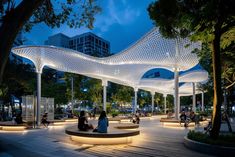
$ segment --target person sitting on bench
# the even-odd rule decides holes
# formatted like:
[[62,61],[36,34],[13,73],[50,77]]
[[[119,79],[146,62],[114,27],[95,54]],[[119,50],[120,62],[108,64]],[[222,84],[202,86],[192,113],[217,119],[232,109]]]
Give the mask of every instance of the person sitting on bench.
[[88,124],[88,120],[85,114],[85,111],[81,111],[80,114],[79,118],[78,119],[78,129],[81,131],[88,131],[89,129],[93,129],[93,126],[90,124]]
[[48,113],[46,111],[42,117],[41,122],[47,129],[48,127],[50,123],[51,122],[47,121]]
[[180,117],[180,126],[182,122],[183,124],[184,122],[184,126],[187,127],[188,123],[187,122],[187,117],[184,111],[182,111]]
[[102,111],[98,120],[98,124],[97,128],[93,130],[93,132],[106,133],[107,133],[107,129],[109,125],[109,123],[108,119],[106,115],[106,112],[104,111]]

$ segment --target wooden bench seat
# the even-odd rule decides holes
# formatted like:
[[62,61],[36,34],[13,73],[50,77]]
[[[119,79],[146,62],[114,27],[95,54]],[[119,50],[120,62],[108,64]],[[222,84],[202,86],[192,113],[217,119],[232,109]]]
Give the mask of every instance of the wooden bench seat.
[[138,124],[128,123],[121,123],[116,125],[115,124],[114,128],[121,129],[134,129],[139,128],[139,125]]
[[27,127],[27,125],[25,124],[15,124],[11,122],[13,121],[7,121],[5,122],[0,122],[0,130],[9,131],[24,131]]
[[[140,131],[132,128],[137,128],[137,125],[129,124],[130,125],[125,124],[123,125],[117,124],[119,125],[110,125],[107,133],[104,133],[92,132],[92,130],[88,131],[79,131],[77,127],[77,126],[66,128],[65,133],[69,135],[71,135],[71,139],[74,141],[84,144],[124,144],[132,142],[132,136],[135,136],[140,134]],[[128,129],[134,129],[132,130],[126,130]]]
[[49,120],[47,121],[51,123],[50,126],[52,124],[54,126],[60,126],[65,124],[65,120],[60,120],[57,119],[53,120]]
[[162,118],[161,117],[160,122],[169,122],[176,123],[180,123],[180,120],[169,118]]
[[108,120],[111,121],[119,121],[120,122],[122,118],[118,117],[109,117]]
[[[182,122],[179,120],[171,118],[162,118],[161,117],[160,122],[162,122],[164,126],[179,127],[180,127],[184,126],[184,122]],[[188,127],[194,127],[195,126],[195,122],[191,121],[190,121],[187,126]]]

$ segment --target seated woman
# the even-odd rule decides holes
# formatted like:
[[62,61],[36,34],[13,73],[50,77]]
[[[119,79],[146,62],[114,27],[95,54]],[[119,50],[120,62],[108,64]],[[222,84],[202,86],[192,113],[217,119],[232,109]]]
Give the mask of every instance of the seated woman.
[[93,127],[90,123],[89,125],[88,122],[86,115],[85,117],[85,111],[81,111],[80,114],[80,116],[78,118],[78,129],[81,131],[88,131],[89,129],[93,129]]
[[107,129],[109,125],[108,119],[106,115],[106,112],[104,111],[102,111],[98,120],[98,125],[96,129],[94,129],[94,132],[105,133],[107,133]]

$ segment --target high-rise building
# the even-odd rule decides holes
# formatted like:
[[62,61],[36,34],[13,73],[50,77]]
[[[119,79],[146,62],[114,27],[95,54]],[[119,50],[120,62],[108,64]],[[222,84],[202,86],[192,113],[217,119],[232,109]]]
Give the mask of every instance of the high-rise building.
[[87,33],[86,33],[72,37],[71,38],[61,33],[51,36],[48,39],[45,43],[46,45],[50,45],[68,48],[90,55],[98,57],[102,57],[109,56],[110,54],[110,43],[102,38],[90,32],[89,32]]
[[60,47],[69,48],[70,48],[69,45],[69,41],[71,39],[67,36],[61,33],[59,33],[52,36],[50,36],[49,35],[48,40],[45,41],[45,45],[51,45]]
[[[73,37],[69,37],[61,33],[56,34],[47,38],[49,39],[45,41],[45,45],[51,45],[60,47],[69,48],[84,53],[88,55],[99,57],[103,57],[110,56],[110,43],[102,38],[92,33],[88,32],[80,35],[77,35]],[[56,75],[56,79],[58,83],[64,83],[64,72],[58,71],[57,71]]]

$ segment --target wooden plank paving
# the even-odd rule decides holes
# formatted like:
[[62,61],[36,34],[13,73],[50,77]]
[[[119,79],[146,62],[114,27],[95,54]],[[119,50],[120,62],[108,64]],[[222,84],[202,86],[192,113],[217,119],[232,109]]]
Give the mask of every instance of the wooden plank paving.
[[[40,154],[43,156],[68,156],[73,157],[77,156],[96,157],[188,157],[192,156],[203,157],[211,157],[210,155],[204,154],[187,149],[183,144],[183,138],[187,133],[190,129],[184,128],[177,129],[166,128],[160,124],[159,119],[141,119],[140,126],[140,135],[133,138],[133,142],[129,144],[119,145],[86,145],[80,144],[71,140],[69,136],[65,134],[65,129],[73,124],[66,124],[66,126],[60,127],[49,127],[49,129],[41,129],[29,131],[26,133],[0,133],[0,138],[2,142],[7,141],[8,143],[17,144],[18,146],[22,145],[23,152],[31,151],[30,153]],[[21,155],[24,157],[24,154]]]
[[[140,131],[144,133],[138,137],[137,136],[137,140],[133,139],[133,143],[126,145],[118,146],[120,145],[111,145],[107,146],[103,145],[91,147],[88,149],[84,150],[84,153],[89,153],[98,156],[123,156],[140,157],[138,156],[144,157],[142,156],[151,157],[172,157],[170,156],[179,157],[186,157],[191,156],[204,157],[208,157],[211,155],[203,154],[190,150],[184,147],[183,142],[183,138],[189,130],[172,130],[165,128],[158,124],[160,123],[155,121],[150,121],[151,124],[149,124],[143,123],[140,127]],[[149,127],[151,126],[157,126],[155,127]]]

